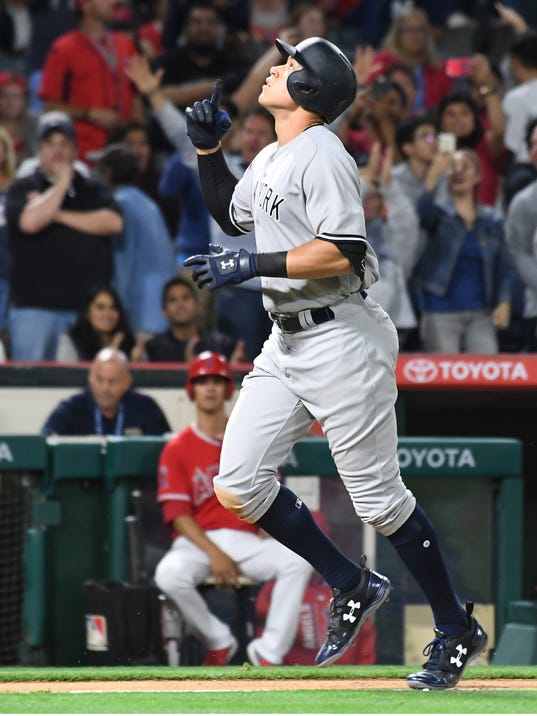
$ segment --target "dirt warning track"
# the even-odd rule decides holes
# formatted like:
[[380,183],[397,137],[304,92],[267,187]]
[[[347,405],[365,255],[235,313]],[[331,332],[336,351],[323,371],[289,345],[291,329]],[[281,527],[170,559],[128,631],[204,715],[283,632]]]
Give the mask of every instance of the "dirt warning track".
[[[406,679],[391,679],[371,678],[369,679],[357,679],[265,680],[261,679],[213,680],[140,680],[118,681],[56,681],[8,682],[0,683],[0,693],[58,692],[77,693],[136,692],[187,692],[228,691],[332,690],[407,690]],[[526,689],[537,690],[537,679],[463,679],[456,690],[521,690]]]

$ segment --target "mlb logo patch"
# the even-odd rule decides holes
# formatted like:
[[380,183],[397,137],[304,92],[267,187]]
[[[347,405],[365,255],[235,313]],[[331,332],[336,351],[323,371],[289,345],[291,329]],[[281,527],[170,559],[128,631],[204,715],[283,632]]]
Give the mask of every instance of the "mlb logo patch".
[[108,643],[107,628],[107,623],[106,618],[102,615],[89,615],[85,615],[86,629],[86,648],[90,651],[108,651],[109,647]]

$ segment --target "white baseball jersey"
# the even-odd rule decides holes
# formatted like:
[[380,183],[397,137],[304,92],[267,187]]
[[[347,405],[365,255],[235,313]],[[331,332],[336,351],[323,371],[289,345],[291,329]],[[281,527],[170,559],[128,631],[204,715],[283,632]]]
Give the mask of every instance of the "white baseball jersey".
[[358,172],[355,162],[332,131],[320,126],[313,126],[280,148],[277,142],[267,146],[257,155],[235,188],[229,211],[231,221],[243,233],[255,230],[258,252],[288,251],[317,237],[331,241],[339,240],[365,242],[367,246],[364,281],[354,274],[322,279],[286,279],[262,277],[265,310],[277,313],[293,313],[305,309],[331,305],[360,290],[366,288],[378,279],[378,262],[374,251],[367,243]]
[[364,281],[354,274],[325,279],[301,280],[262,277],[265,308],[276,313],[290,313],[331,305],[334,319],[294,332],[283,332],[276,322],[251,372],[245,378],[225,432],[219,472],[214,481],[219,498],[223,495],[243,519],[256,523],[271,505],[280,489],[275,474],[296,441],[306,433],[315,418],[323,429],[338,471],[360,519],[389,536],[404,524],[415,508],[415,498],[402,482],[397,457],[397,431],[394,406],[397,394],[395,371],[398,348],[397,332],[387,313],[362,291],[378,279],[378,257],[366,241],[359,178],[355,162],[334,134],[319,125],[308,129],[282,147],[272,143],[258,154],[235,188],[229,217],[242,232],[254,228],[259,252],[286,251],[314,239],[366,242]]

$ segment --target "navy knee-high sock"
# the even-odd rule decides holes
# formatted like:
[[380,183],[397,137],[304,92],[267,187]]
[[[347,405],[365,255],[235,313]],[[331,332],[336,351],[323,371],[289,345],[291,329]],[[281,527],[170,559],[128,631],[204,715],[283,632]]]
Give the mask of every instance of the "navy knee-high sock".
[[361,568],[345,556],[319,527],[314,520],[308,508],[293,492],[281,484],[278,495],[268,510],[257,522],[266,532],[309,562],[323,577],[331,588],[336,588],[345,593],[358,586],[361,576]]
[[433,612],[436,626],[440,631],[452,635],[463,634],[468,628],[468,619],[456,595],[442,555],[434,528],[428,518],[418,504],[405,524],[388,538],[427,597]]

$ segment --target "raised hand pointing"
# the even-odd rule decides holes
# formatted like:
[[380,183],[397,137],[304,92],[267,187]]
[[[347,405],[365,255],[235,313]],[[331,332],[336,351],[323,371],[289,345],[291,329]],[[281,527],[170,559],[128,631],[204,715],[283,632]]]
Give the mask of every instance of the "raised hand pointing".
[[187,133],[195,147],[201,149],[211,149],[217,147],[222,137],[228,130],[232,124],[231,119],[226,111],[219,108],[222,94],[222,79],[217,79],[210,99],[195,102],[193,107],[188,107],[185,113],[187,124]]

